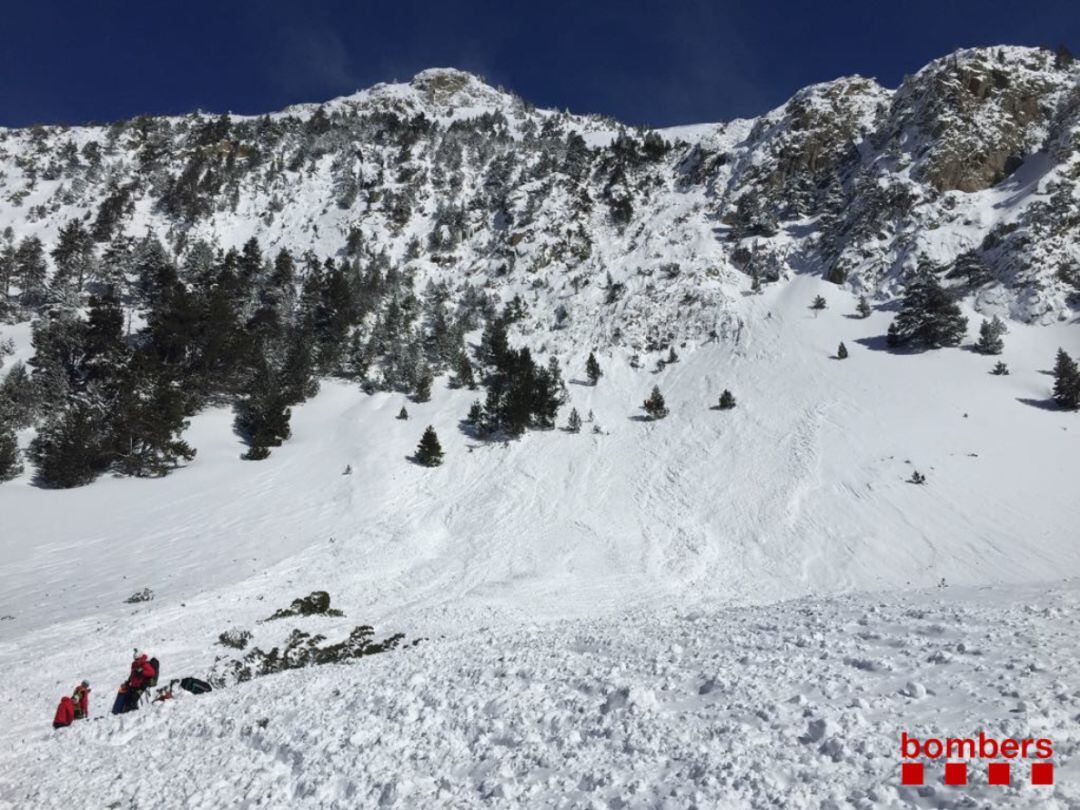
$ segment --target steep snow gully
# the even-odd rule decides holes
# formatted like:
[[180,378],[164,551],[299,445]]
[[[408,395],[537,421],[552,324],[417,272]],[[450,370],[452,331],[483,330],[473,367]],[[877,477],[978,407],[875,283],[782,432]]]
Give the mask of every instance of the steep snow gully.
[[[474,394],[438,384],[432,402],[409,405],[410,420],[395,420],[402,398],[333,382],[294,412],[294,437],[261,464],[243,462],[227,410],[209,410],[194,419],[187,438],[200,450],[196,462],[159,481],[110,479],[70,491],[40,491],[25,476],[0,488],[0,713],[0,806],[9,807],[849,807],[1080,806],[1076,764],[1078,571],[1076,416],[1033,406],[1048,397],[1047,367],[1057,346],[1080,350],[1073,326],[1012,326],[1005,354],[1013,374],[993,377],[990,359],[962,348],[912,355],[879,350],[890,312],[854,320],[854,297],[814,278],[800,277],[739,301],[740,339],[680,348],[681,360],[657,373],[618,354],[600,354],[605,374],[596,388],[582,383],[583,354],[566,355],[571,404],[592,417],[580,434],[536,431],[510,444],[477,442],[458,428]],[[263,649],[282,644],[293,626],[338,640],[361,622],[420,643],[375,657],[275,675],[119,718],[101,715],[135,645],[156,653],[167,677],[207,674],[228,653],[216,637],[230,628],[248,629]],[[1002,737],[1050,737],[1055,745],[1055,784],[1033,787],[1018,762],[1010,786],[987,785],[983,764],[972,759],[968,786],[947,788],[934,761],[922,787],[900,785],[900,733],[969,737],[981,730]],[[93,719],[55,733],[48,724],[58,697],[83,676],[94,684]],[[260,624],[272,611],[315,589],[326,590],[345,615]],[[447,450],[444,466],[425,470],[405,460],[430,422]],[[664,421],[640,422],[638,405],[656,383],[672,411]],[[711,409],[724,387],[738,398],[732,411]],[[134,606],[123,599],[146,586],[156,598]],[[807,306],[821,292],[830,305],[819,313]],[[841,339],[851,351],[844,362],[832,357]],[[907,483],[915,469],[926,474],[926,485]]]

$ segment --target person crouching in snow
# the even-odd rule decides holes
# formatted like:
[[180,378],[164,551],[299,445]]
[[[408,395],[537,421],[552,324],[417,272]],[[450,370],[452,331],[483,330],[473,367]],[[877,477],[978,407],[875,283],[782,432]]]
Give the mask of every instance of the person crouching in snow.
[[75,687],[72,696],[72,700],[74,711],[74,719],[87,719],[89,715],[89,705],[90,685],[87,680],[84,680]]

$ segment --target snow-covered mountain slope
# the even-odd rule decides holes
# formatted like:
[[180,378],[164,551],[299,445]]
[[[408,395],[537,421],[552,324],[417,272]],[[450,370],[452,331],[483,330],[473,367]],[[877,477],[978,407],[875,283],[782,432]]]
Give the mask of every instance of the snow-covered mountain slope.
[[[394,420],[403,398],[332,382],[294,413],[294,438],[258,465],[241,461],[229,411],[212,409],[196,417],[188,435],[201,451],[195,462],[160,480],[111,479],[68,491],[37,490],[26,476],[0,487],[0,616],[0,701],[6,754],[0,796],[14,807],[109,802],[208,807],[261,798],[271,806],[579,806],[619,799],[629,806],[816,807],[848,800],[868,806],[943,806],[939,794],[899,790],[896,750],[900,728],[966,735],[981,727],[1054,737],[1061,753],[1057,807],[1078,799],[1068,777],[1076,699],[1072,647],[1062,646],[1076,607],[1071,584],[1034,598],[1020,586],[1080,575],[1075,487],[1080,471],[1074,414],[1044,409],[1050,380],[1042,370],[1058,343],[1079,350],[1073,325],[1015,325],[1008,339],[1009,377],[990,376],[988,358],[960,348],[912,356],[880,351],[887,313],[852,320],[854,298],[817,279],[800,277],[737,302],[742,328],[731,342],[682,349],[683,359],[657,374],[631,368],[619,353],[601,355],[606,374],[595,388],[578,384],[583,354],[566,356],[572,405],[594,415],[600,433],[533,432],[511,444],[478,444],[457,429],[472,394],[439,387],[430,403],[409,404],[410,420]],[[74,678],[91,678],[99,712],[122,677],[133,645],[153,650],[172,676],[214,672],[220,632],[245,628],[263,650],[282,644],[294,625],[338,640],[359,622],[425,642],[372,659],[277,676],[124,718],[105,717],[60,737],[47,728],[55,700]],[[271,612],[316,589],[327,591],[346,616],[260,624]],[[429,422],[443,439],[447,461],[432,471],[404,461]],[[973,793],[996,805],[1021,807],[1048,794],[1026,786],[995,793],[983,785]],[[638,422],[638,404],[654,383],[663,388],[672,415],[660,422]],[[722,387],[734,391],[739,407],[726,412],[709,409]],[[910,679],[925,684],[932,697],[912,700],[898,693]],[[799,740],[819,718],[831,721],[822,739]],[[828,293],[831,307],[815,315],[806,305],[817,293]],[[155,600],[132,606],[122,600],[146,586]],[[770,607],[766,603],[806,594],[817,600]],[[830,357],[842,338],[852,353],[842,362]],[[928,476],[923,487],[906,482],[916,468]],[[823,599],[822,593],[884,593]],[[929,587],[922,597],[889,593]]]
[[[0,807],[369,807],[926,807],[1076,805],[1076,642],[1080,457],[1075,414],[1048,406],[1054,352],[1080,353],[1076,317],[1080,68],[1064,54],[1010,47],[964,51],[934,62],[892,91],[857,76],[807,88],[759,119],[646,132],[605,119],[540,110],[467,74],[444,68],[328,102],[260,117],[141,118],[113,125],[0,131],[0,240],[14,246],[40,236],[48,257],[64,224],[78,218],[92,236],[85,291],[55,285],[28,305],[17,278],[4,293],[0,339],[14,342],[1,374],[33,355],[31,322],[56,316],[58,348],[84,348],[85,293],[107,281],[123,288],[127,359],[155,357],[169,385],[193,385],[190,367],[160,354],[142,323],[192,312],[158,305],[157,287],[216,311],[243,336],[262,328],[253,300],[287,324],[335,311],[318,296],[380,287],[334,338],[350,342],[348,357],[325,362],[321,392],[292,407],[291,437],[262,461],[244,461],[231,405],[270,364],[203,382],[185,438],[199,454],[161,479],[98,475],[72,490],[39,487],[32,464],[0,491]],[[490,321],[516,295],[523,304],[510,338],[567,371],[570,406],[588,417],[581,433],[535,429],[512,441],[479,440],[461,422],[478,393],[437,380],[430,402],[408,402],[409,420],[394,419],[418,380],[388,382],[379,352],[420,370],[430,314],[444,314],[443,338]],[[47,728],[58,697],[84,676],[94,684],[94,715],[103,715],[136,645],[162,658],[165,677],[225,675],[241,653],[219,641],[225,631],[248,631],[258,649],[283,648],[295,628],[338,642],[363,623],[406,642],[376,657],[277,674],[55,733]],[[1003,736],[1051,736],[1057,747],[1057,786],[997,788],[900,788],[899,731],[965,736],[984,730]],[[966,310],[1012,316],[1002,357],[1012,374],[990,375],[993,359],[963,347],[915,353],[885,351],[885,333],[912,269],[935,268]],[[153,229],[177,260],[171,286],[124,263],[126,240]],[[72,412],[82,397],[107,410],[111,402],[72,360],[74,388],[53,388],[47,361],[26,386]],[[265,622],[280,607],[319,589],[344,613]],[[443,466],[425,469],[406,460],[429,423],[447,451]],[[671,415],[646,422],[638,405],[659,385]],[[275,283],[268,264],[282,247],[295,253],[297,271]],[[207,245],[239,246],[258,236],[252,267]],[[583,382],[587,354],[595,350],[605,373],[595,388]],[[18,422],[22,449],[51,414]],[[249,287],[227,300],[212,295],[242,277]],[[869,318],[853,317],[860,293],[875,303]],[[734,410],[712,409],[724,388],[738,399]],[[654,371],[672,347],[682,358]],[[152,601],[124,601],[148,587]]]
[[[491,290],[504,299],[521,292],[534,304],[527,324],[564,348],[588,340],[640,350],[651,343],[727,332],[731,297],[755,278],[765,282],[805,270],[889,300],[920,262],[945,269],[981,310],[1046,323],[1071,315],[1080,274],[1077,242],[1080,69],[1067,55],[1022,47],[963,50],[928,65],[893,91],[857,76],[809,87],[760,119],[656,131],[638,130],[608,119],[543,111],[466,73],[448,69],[424,71],[407,84],[382,85],[320,105],[302,105],[264,117],[192,116],[136,119],[103,127],[47,127],[0,131],[0,232],[9,226],[11,239],[38,234],[50,249],[63,223],[82,217],[103,245],[125,232],[141,237],[150,227],[181,253],[201,237],[236,246],[257,235],[264,249],[386,255],[418,279],[445,281],[456,295],[468,284]],[[623,295],[609,296],[605,282],[609,275]]]

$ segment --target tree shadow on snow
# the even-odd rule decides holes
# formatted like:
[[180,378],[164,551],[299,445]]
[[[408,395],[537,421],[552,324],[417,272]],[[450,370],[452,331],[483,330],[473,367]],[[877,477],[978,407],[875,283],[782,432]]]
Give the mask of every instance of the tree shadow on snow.
[[1043,410],[1058,411],[1062,410],[1052,398],[1039,399],[1019,397],[1016,400],[1028,406]]
[[872,351],[877,351],[900,354],[915,353],[911,351],[897,350],[896,347],[889,346],[886,335],[874,336],[856,339],[854,342]]
[[639,414],[635,414],[628,417],[629,421],[638,422],[650,422],[655,421],[650,417],[645,415]]

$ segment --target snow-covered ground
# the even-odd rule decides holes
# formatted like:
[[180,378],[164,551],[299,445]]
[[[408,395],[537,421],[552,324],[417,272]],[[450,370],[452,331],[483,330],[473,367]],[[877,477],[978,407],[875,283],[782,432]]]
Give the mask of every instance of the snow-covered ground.
[[[208,411],[192,421],[196,461],[162,480],[105,479],[69,492],[37,490],[26,477],[0,487],[0,617],[0,733],[0,803],[14,807],[431,806],[673,807],[968,806],[1080,806],[1073,752],[1078,739],[1077,591],[1080,459],[1077,416],[1046,408],[1055,348],[1080,349],[1075,325],[1011,326],[1004,356],[1012,375],[989,375],[994,360],[961,348],[910,356],[881,351],[890,312],[854,320],[854,299],[831,285],[799,277],[736,304],[743,325],[735,342],[680,348],[681,360],[659,373],[601,354],[605,375],[596,389],[580,384],[584,354],[564,357],[572,405],[596,418],[579,434],[534,432],[509,445],[477,443],[458,429],[474,393],[444,389],[398,422],[402,398],[333,383],[293,413],[294,438],[263,463],[244,462],[226,410]],[[280,643],[294,626],[339,639],[358,623],[424,640],[419,645],[355,662],[274,676],[119,719],[109,716],[55,734],[49,726],[57,700],[84,676],[95,685],[93,712],[101,717],[136,645],[161,657],[165,677],[206,674],[220,655],[217,634],[234,627],[250,630],[263,650]],[[927,791],[899,787],[899,731],[1050,737],[1055,741],[1056,787],[990,787],[944,788],[932,768]],[[255,624],[315,588],[327,591],[346,616]],[[430,422],[448,452],[444,466],[429,471],[405,460]],[[640,422],[638,407],[654,383],[660,385],[672,414],[661,422]],[[710,410],[725,387],[739,400],[734,412]],[[136,606],[122,600],[145,586],[156,599]],[[807,304],[820,291],[831,306],[815,316]],[[928,477],[924,487],[906,482],[916,468]],[[852,356],[832,359],[841,339]]]

